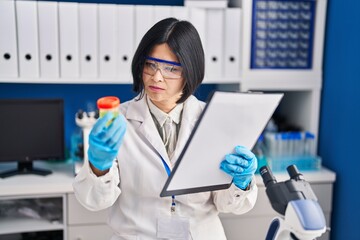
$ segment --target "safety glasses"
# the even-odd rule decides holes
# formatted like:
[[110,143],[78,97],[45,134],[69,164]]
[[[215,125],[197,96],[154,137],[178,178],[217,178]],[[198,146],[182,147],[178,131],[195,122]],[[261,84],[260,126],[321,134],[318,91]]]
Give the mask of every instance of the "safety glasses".
[[169,79],[178,79],[182,77],[182,73],[183,69],[180,63],[165,60],[151,57],[147,56],[148,57],[145,57],[144,69],[143,70],[145,74],[152,76],[154,76],[159,69],[161,73],[164,78]]

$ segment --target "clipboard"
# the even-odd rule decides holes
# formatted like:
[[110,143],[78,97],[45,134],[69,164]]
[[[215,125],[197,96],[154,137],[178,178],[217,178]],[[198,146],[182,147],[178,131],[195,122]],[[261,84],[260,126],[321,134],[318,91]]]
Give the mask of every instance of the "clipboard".
[[251,150],[283,97],[283,93],[253,93],[227,92],[215,91],[210,97],[201,115],[162,190],[159,197],[162,197],[226,189],[231,186],[232,180],[231,176],[220,170],[220,163],[224,158],[226,154],[233,152],[236,145],[243,145]]

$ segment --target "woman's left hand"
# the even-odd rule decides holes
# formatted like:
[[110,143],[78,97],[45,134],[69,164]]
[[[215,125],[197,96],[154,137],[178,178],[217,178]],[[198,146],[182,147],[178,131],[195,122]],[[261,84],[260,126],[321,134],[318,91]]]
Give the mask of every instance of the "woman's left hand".
[[243,146],[235,146],[235,153],[229,154],[226,155],[224,160],[220,163],[220,169],[233,177],[233,182],[239,189],[246,190],[252,179],[257,168],[257,159],[253,153],[247,148]]

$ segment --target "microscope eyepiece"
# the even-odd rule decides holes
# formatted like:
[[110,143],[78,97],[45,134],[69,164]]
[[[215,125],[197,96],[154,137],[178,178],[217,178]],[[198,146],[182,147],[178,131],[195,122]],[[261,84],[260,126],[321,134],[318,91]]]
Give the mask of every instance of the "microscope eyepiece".
[[264,183],[264,184],[266,188],[269,184],[272,185],[270,184],[275,184],[277,183],[276,179],[273,175],[272,172],[268,166],[264,166],[262,167],[261,167],[259,171]]
[[81,109],[79,109],[76,114],[76,116],[78,119],[82,119],[84,117],[83,113],[84,115],[84,111]]
[[296,166],[297,165],[291,165],[287,167],[287,171],[291,179],[298,181],[299,180],[304,180],[303,176],[298,170]]
[[99,118],[99,111],[98,108],[95,112],[95,117],[94,115],[95,119],[97,119]]

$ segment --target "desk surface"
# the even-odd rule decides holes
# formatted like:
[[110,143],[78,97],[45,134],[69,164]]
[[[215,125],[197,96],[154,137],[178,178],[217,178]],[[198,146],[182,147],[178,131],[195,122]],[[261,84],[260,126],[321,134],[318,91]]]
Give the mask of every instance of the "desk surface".
[[[34,167],[42,168],[51,170],[54,172],[47,176],[40,176],[31,174],[23,175],[18,175],[3,179],[0,178],[0,197],[5,197],[23,195],[32,195],[36,194],[40,195],[69,193],[73,192],[72,183],[74,179],[74,168],[72,163],[57,162],[53,163],[49,163],[40,161],[35,161]],[[336,174],[330,170],[323,167],[320,171],[307,171],[301,172],[308,183],[333,183],[336,178]],[[16,163],[2,163],[0,166],[0,172],[13,169],[16,167]],[[282,173],[273,173],[278,182],[284,181],[289,179],[289,175],[286,172]],[[262,179],[260,175],[256,175],[257,185],[260,186],[264,186]]]
[[[73,164],[61,162],[49,162],[49,163],[38,161],[34,161],[34,167],[39,168],[47,169],[52,171],[53,173],[46,176],[41,176],[32,174],[18,175],[2,179],[0,177],[0,197],[8,196],[12,196],[34,194],[59,194],[64,193],[73,192],[72,183],[74,179],[74,173]],[[2,163],[0,166],[0,172],[14,169],[18,166],[14,163]]]

